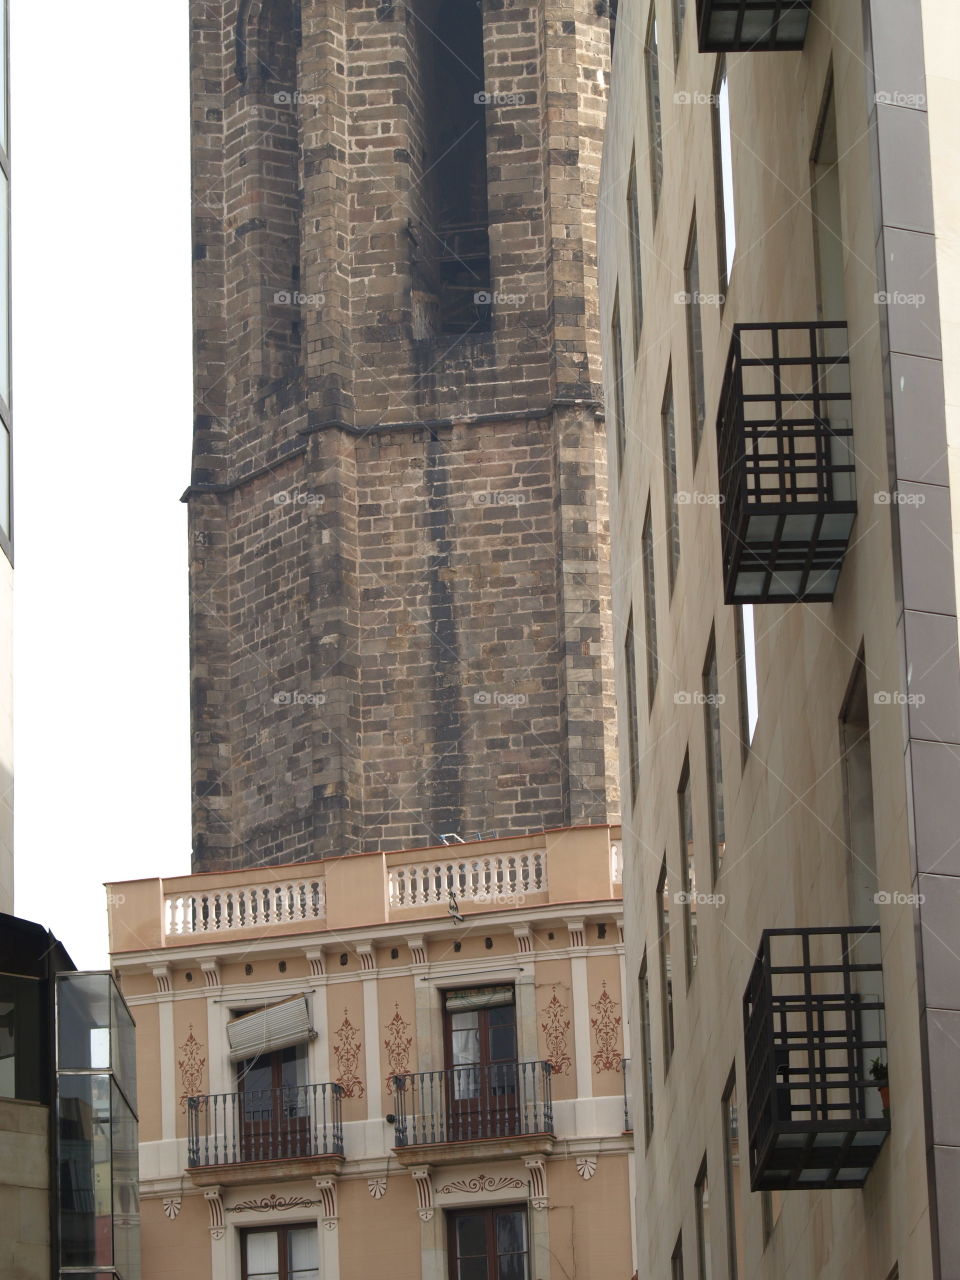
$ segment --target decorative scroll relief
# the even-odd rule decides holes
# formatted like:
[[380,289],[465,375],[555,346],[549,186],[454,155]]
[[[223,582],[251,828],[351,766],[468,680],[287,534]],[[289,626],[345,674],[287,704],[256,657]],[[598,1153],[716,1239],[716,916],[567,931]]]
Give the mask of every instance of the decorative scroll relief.
[[410,1073],[410,1051],[414,1039],[406,1034],[411,1029],[411,1024],[404,1020],[399,1010],[399,1003],[395,1001],[395,1014],[385,1028],[387,1036],[384,1042],[389,1069],[386,1079],[387,1094],[393,1094],[393,1077],[406,1074]]
[[272,1194],[264,1197],[239,1202],[235,1205],[227,1208],[226,1213],[235,1213],[247,1211],[254,1212],[280,1212],[319,1205],[323,1201],[294,1195],[289,1197]]
[[593,1067],[598,1073],[609,1072],[620,1072],[622,1068],[622,1055],[619,1050],[622,1017],[615,1012],[621,1006],[609,996],[604,980],[600,998],[590,1006],[597,1014],[590,1019],[595,1038],[596,1050],[593,1056]]
[[345,1007],[343,1021],[335,1034],[333,1053],[337,1063],[338,1073],[336,1083],[342,1087],[344,1097],[363,1099],[365,1095],[365,1086],[358,1072],[362,1050],[362,1045],[358,1030],[350,1021]]
[[179,1101],[181,1112],[185,1112],[188,1098],[203,1094],[203,1071],[207,1061],[202,1055],[203,1046],[195,1037],[192,1023],[190,1024],[188,1038],[179,1048],[178,1066],[182,1091]]
[[582,1179],[589,1180],[596,1174],[598,1162],[597,1157],[593,1156],[577,1157],[576,1164],[577,1172]]
[[569,1036],[571,1022],[568,1016],[569,1009],[558,997],[555,984],[552,989],[552,996],[543,1013],[544,1020],[540,1025],[546,1041],[547,1057],[554,1075],[570,1075],[572,1060],[569,1050]]
[[509,1189],[525,1190],[528,1184],[522,1180],[514,1177],[504,1176],[495,1177],[490,1175],[483,1174],[470,1178],[458,1179],[438,1189],[437,1194],[441,1195],[457,1193],[463,1193],[472,1194],[484,1192],[493,1192]]

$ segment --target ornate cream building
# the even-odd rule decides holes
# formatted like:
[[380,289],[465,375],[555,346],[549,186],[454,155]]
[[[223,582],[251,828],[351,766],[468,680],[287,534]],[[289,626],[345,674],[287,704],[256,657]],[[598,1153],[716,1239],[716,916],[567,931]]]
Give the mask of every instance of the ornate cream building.
[[628,1162],[633,1134],[625,1095],[620,831],[600,826],[402,853],[362,854],[267,870],[260,868],[109,885],[113,967],[137,1021],[144,1280],[283,1280],[391,1275],[398,1280],[488,1277],[501,1280],[630,1277],[635,1269]]
[[614,555],[615,643],[623,773],[626,955],[638,1134],[636,1170],[639,1273],[642,1277],[954,1280],[960,1275],[960,1130],[955,1093],[960,1064],[960,773],[960,685],[957,651],[958,270],[960,139],[957,129],[959,10],[952,0],[630,0],[620,6],[601,187],[600,240]]

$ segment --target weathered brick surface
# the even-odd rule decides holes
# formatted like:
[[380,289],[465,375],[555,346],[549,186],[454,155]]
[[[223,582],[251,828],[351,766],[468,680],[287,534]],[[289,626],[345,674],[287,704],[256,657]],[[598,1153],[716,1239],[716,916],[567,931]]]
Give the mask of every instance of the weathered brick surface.
[[494,305],[492,331],[457,339],[437,333],[423,254],[436,195],[429,144],[430,84],[422,34],[437,5],[314,1],[193,0],[196,429],[190,504],[192,616],[195,868],[202,869],[435,842],[441,833],[515,832],[616,818],[608,522],[597,325],[595,209],[609,39],[592,1],[484,4],[486,91],[502,96],[487,108],[487,178]]

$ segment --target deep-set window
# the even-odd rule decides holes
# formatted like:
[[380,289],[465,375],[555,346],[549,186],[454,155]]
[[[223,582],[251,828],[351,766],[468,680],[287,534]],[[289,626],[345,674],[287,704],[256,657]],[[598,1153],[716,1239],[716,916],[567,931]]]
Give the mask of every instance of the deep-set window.
[[668,582],[672,594],[680,559],[679,515],[677,500],[677,469],[675,419],[672,374],[672,368],[668,372],[661,412],[665,512],[667,538]]
[[655,219],[658,211],[662,186],[663,162],[659,50],[656,11],[655,3],[651,5],[644,52],[647,104],[648,132],[653,212]]
[[316,1226],[284,1226],[243,1230],[241,1237],[241,1280],[319,1280],[318,1247]]
[[631,158],[626,200],[631,274],[631,293],[633,309],[633,323],[634,355],[638,352],[643,321],[643,301],[642,278],[641,243],[635,152]]
[[673,38],[674,67],[679,60],[679,54],[682,41],[683,27],[686,9],[686,0],[672,0]]
[[690,778],[689,755],[685,754],[678,791],[678,811],[685,953],[688,985],[693,975],[698,960],[696,871],[695,867],[693,813]]
[[684,288],[688,352],[688,368],[690,392],[690,405],[694,463],[697,458],[704,428],[706,414],[700,278],[696,215],[694,211],[685,259],[684,274]]
[[750,604],[737,606],[736,625],[738,687],[741,741],[744,757],[751,745],[758,718],[758,685],[754,606]]
[[712,633],[703,670],[703,696],[705,743],[711,839],[711,867],[714,881],[719,872],[725,848],[725,817],[723,791],[720,702],[718,682],[715,639]]
[[522,1206],[495,1206],[488,1208],[463,1210],[447,1213],[449,1280],[530,1280],[529,1235],[526,1209]]
[[615,299],[611,327],[611,338],[613,365],[613,386],[614,400],[613,407],[616,449],[617,473],[622,475],[626,443],[625,430],[625,414],[624,401],[622,337],[618,291]]
[[636,660],[633,610],[631,609],[628,619],[624,649],[627,691],[628,760],[629,764],[631,801],[635,804],[639,785],[639,717],[637,695]]
[[723,1121],[727,1229],[728,1269],[730,1280],[736,1280],[744,1271],[744,1240],[743,1236],[742,1173],[740,1157],[740,1136],[736,1081],[735,1073],[731,1072],[724,1094],[722,1107]]
[[659,671],[659,667],[653,537],[650,502],[649,498],[642,533],[641,546],[643,579],[648,707],[652,707]]
[[653,1080],[652,1044],[649,981],[647,956],[644,952],[639,975],[640,1019],[642,1067],[644,1124],[645,1142],[649,1144],[654,1125]]
[[661,979],[661,994],[665,1063],[665,1069],[669,1068],[675,1044],[674,1029],[672,966],[670,938],[670,896],[666,857],[663,858],[657,892],[658,939]]
[[712,1257],[710,1223],[710,1199],[706,1156],[704,1156],[695,1185],[695,1214],[698,1272],[698,1280],[712,1280]]
[[733,180],[731,120],[726,60],[721,54],[714,83],[712,110],[717,235],[718,239],[719,292],[725,294],[728,286],[736,248],[736,234]]

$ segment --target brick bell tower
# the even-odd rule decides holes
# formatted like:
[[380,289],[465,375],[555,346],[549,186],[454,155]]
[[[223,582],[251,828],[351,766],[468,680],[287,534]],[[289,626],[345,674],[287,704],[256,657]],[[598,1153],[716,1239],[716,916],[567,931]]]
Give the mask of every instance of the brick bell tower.
[[345,853],[435,844],[445,835],[501,834],[617,820],[605,434],[601,415],[595,220],[609,47],[608,21],[591,0],[191,0],[196,415],[190,513],[194,871],[275,864]]

